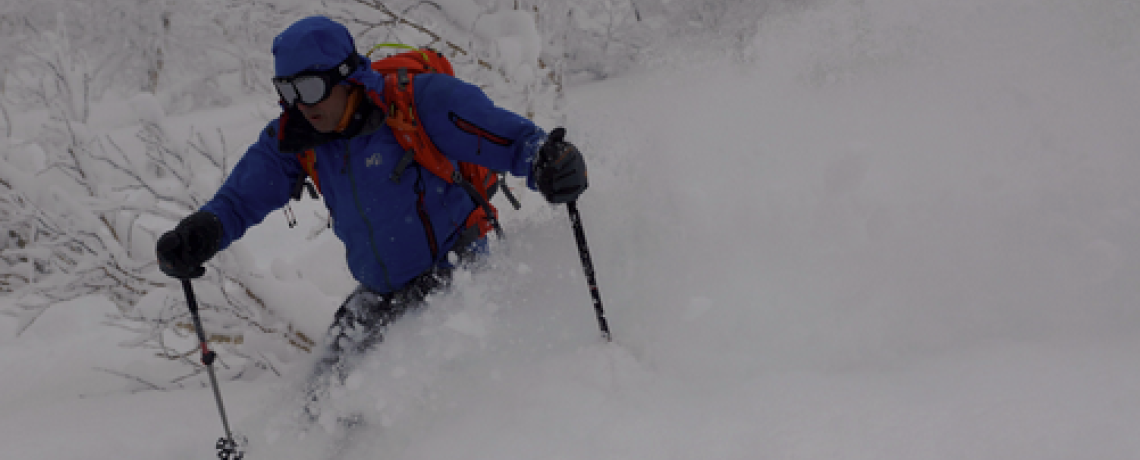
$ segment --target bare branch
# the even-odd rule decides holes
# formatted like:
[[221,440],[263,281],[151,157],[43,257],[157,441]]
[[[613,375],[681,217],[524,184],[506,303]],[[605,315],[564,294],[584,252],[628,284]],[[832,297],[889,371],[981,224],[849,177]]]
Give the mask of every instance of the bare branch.
[[140,391],[150,390],[155,391],[169,391],[170,389],[159,385],[143,378],[139,376],[105,368],[99,367],[100,368],[95,368],[95,370],[128,380],[142,385],[147,388],[136,390],[131,393],[136,393]]

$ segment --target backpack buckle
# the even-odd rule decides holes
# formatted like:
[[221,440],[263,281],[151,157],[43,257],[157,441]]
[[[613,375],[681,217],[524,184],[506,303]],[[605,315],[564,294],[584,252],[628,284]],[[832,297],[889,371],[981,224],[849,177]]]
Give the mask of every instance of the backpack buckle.
[[415,151],[411,149],[406,150],[404,155],[397,164],[393,172],[390,176],[390,180],[397,183],[400,182],[402,175],[408,166],[414,161],[415,155]]
[[397,72],[397,78],[399,85],[400,91],[405,91],[407,87],[410,82],[408,71],[406,68],[400,68]]

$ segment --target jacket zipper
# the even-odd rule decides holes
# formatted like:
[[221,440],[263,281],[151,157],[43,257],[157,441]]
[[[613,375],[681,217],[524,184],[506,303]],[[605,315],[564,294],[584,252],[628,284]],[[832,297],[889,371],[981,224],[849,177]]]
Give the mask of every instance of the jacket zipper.
[[380,255],[375,239],[375,231],[373,226],[363,208],[359,198],[359,192],[351,166],[350,157],[350,142],[346,139],[345,144],[344,158],[345,160],[342,172],[349,176],[353,194],[353,201],[362,220],[365,224],[368,232],[370,247],[377,262],[383,271],[385,283],[388,291],[393,290],[393,285],[387,267]]

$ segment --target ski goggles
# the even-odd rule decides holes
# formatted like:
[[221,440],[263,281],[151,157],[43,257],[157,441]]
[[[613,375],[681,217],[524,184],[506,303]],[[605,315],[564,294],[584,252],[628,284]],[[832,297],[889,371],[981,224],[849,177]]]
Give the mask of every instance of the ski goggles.
[[289,77],[277,77],[272,79],[273,85],[284,103],[289,106],[294,106],[298,103],[313,105],[321,102],[328,98],[336,84],[345,80],[358,67],[359,57],[354,54],[347,59],[333,68],[325,70],[304,71]]

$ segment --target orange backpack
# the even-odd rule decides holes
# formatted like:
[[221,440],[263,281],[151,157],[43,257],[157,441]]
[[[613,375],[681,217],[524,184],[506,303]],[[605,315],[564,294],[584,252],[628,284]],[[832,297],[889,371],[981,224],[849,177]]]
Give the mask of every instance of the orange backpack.
[[[418,49],[407,47],[412,50],[374,61],[370,66],[384,76],[383,102],[373,95],[372,101],[386,111],[386,123],[392,130],[397,140],[406,153],[397,165],[391,177],[392,181],[399,181],[404,171],[413,161],[449,183],[458,184],[466,190],[478,206],[466,219],[466,228],[477,227],[479,237],[494,229],[499,236],[503,236],[496,208],[490,203],[490,199],[501,185],[499,175],[485,166],[459,161],[458,168],[438,150],[420,123],[416,112],[413,80],[415,75],[426,73],[442,73],[455,76],[450,62],[441,54],[428,48]],[[296,154],[303,168],[319,193],[320,187],[316,170],[316,158],[313,150],[307,150]],[[504,188],[513,206],[519,208],[517,200]],[[374,49],[387,45],[377,45]]]

